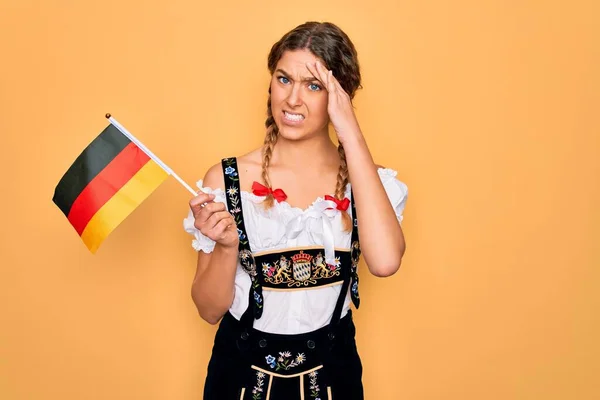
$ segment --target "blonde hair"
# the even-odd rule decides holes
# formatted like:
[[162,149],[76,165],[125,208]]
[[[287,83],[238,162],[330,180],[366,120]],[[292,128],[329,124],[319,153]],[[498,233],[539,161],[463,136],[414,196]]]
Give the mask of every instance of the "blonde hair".
[[[271,107],[271,92],[269,88],[269,94],[267,104],[267,113],[268,115],[265,124],[267,129],[262,152],[262,177],[264,184],[269,188],[273,188],[269,177],[268,170],[274,147],[277,141],[278,135],[278,128],[273,117]],[[272,194],[268,194],[264,202],[264,206],[267,208],[271,208],[274,202],[274,198]]]

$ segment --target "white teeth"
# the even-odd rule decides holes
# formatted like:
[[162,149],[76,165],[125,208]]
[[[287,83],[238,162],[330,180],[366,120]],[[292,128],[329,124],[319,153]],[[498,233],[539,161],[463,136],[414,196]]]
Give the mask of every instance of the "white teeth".
[[293,121],[300,121],[304,119],[304,116],[303,116],[299,114],[293,114],[286,112],[284,112],[286,119]]

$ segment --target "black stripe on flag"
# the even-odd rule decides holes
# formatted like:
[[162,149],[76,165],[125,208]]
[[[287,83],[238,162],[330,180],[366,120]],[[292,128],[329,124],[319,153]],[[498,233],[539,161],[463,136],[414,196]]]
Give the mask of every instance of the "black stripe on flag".
[[128,138],[113,125],[109,124],[84,150],[77,158],[60,180],[55,189],[53,201],[67,217],[75,200],[87,185],[131,142]]

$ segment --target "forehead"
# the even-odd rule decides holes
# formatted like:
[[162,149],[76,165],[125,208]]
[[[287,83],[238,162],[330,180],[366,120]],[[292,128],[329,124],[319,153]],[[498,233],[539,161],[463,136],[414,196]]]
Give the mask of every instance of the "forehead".
[[292,51],[288,50],[283,53],[283,54],[277,64],[276,69],[280,68],[291,74],[300,74],[305,75],[310,73],[306,65],[308,63],[313,63],[321,60],[308,50],[296,50]]

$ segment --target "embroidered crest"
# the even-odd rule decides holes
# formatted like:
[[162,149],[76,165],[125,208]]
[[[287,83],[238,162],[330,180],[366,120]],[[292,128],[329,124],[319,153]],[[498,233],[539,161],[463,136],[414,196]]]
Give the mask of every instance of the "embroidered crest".
[[293,276],[297,281],[302,282],[308,280],[311,276],[311,269],[312,265],[311,261],[313,257],[309,254],[307,254],[300,250],[300,253],[296,254],[291,257],[293,262]]
[[263,263],[263,272],[266,281],[275,284],[280,284],[291,280],[291,267],[288,259],[283,255],[281,255],[279,260],[274,262],[273,264],[266,262]]
[[[263,281],[273,287],[285,286],[289,288],[294,287],[300,287],[317,286],[321,284],[328,284],[336,282],[341,274],[342,265],[339,255],[332,264],[326,264],[322,251],[313,251],[312,254],[307,251],[299,250],[301,251],[287,252],[278,255],[278,258],[268,256],[258,256],[259,261],[264,257],[268,260],[262,262],[262,275]],[[349,269],[351,266],[349,257],[347,261]]]
[[339,257],[335,257],[335,262],[332,264],[326,264],[326,263],[322,254],[318,253],[315,257],[313,261],[314,268],[313,277],[317,279],[322,278],[329,278],[340,275],[340,261]]

